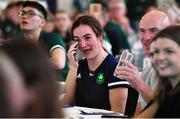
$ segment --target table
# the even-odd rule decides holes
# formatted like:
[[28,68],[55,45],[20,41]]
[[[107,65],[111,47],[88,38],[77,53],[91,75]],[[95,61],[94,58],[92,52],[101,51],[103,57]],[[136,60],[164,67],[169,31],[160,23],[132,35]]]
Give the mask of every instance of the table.
[[115,112],[107,110],[92,108],[82,107],[74,106],[72,107],[68,107],[63,109],[65,118],[72,118],[70,119],[75,118],[87,119],[91,118],[95,119],[104,118],[119,118],[124,117],[124,115],[120,113]]

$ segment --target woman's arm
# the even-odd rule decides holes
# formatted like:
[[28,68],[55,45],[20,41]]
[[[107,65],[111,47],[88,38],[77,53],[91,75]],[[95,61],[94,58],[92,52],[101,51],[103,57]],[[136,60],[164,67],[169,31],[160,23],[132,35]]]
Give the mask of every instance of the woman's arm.
[[158,107],[158,102],[156,101],[154,102],[144,111],[139,115],[136,117],[141,118],[153,118],[158,109],[159,105]]
[[64,104],[68,104],[72,103],[72,102],[74,98],[76,86],[76,82],[78,66],[78,62],[75,61],[75,56],[74,58],[77,49],[76,47],[77,43],[76,43],[72,45],[71,45],[69,49],[68,54],[67,53],[69,61],[70,69],[67,76],[65,83],[65,94],[63,100],[62,100]]
[[109,94],[110,103],[111,107],[111,111],[114,111],[119,112],[123,114],[125,113],[126,105],[128,94],[128,88],[116,88],[114,89],[110,89]]
[[66,104],[64,105],[72,103],[74,99],[74,97],[76,86],[76,79],[77,69],[73,68],[70,68],[70,69],[67,76],[65,83],[65,93],[64,97],[62,101],[63,101],[63,104]]
[[65,67],[66,57],[66,53],[64,49],[60,48],[57,48],[53,50],[51,54],[50,60],[52,64],[55,68],[56,69],[63,69]]

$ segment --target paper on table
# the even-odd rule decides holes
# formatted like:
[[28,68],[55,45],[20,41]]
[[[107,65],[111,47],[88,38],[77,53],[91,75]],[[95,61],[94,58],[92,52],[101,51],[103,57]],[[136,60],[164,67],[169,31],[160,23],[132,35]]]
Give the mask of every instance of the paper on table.
[[91,108],[81,107],[75,106],[73,107],[65,108],[65,117],[68,117],[66,118],[70,117],[77,118],[77,117],[90,118],[100,118],[104,115],[109,115],[120,116],[124,116],[123,114],[111,111],[101,109]]

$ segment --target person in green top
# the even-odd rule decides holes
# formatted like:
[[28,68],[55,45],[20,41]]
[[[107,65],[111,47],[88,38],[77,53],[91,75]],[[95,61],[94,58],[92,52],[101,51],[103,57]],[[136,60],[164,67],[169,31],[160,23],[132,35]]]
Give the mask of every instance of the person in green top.
[[19,12],[20,24],[21,30],[23,31],[24,35],[25,38],[31,42],[33,42],[37,44],[38,45],[42,44],[47,50],[49,55],[49,59],[57,72],[58,70],[58,76],[63,76],[64,80],[65,80],[68,71],[68,67],[66,59],[66,51],[64,47],[64,43],[62,39],[58,34],[54,33],[48,33],[42,32],[42,28],[45,24],[46,23],[47,13],[45,9],[42,5],[37,2],[33,1],[25,1],[22,6],[22,10]]
[[118,26],[119,25],[115,23],[110,20],[109,17],[107,4],[102,1],[98,0],[95,2],[94,3],[100,4],[102,8],[101,7],[101,12],[99,16],[96,17],[97,19],[103,27],[104,31],[105,31],[110,43],[112,47],[112,52],[113,56],[119,56],[121,51],[125,49],[131,50],[130,45],[128,41],[127,37],[125,33],[122,29],[122,28]]

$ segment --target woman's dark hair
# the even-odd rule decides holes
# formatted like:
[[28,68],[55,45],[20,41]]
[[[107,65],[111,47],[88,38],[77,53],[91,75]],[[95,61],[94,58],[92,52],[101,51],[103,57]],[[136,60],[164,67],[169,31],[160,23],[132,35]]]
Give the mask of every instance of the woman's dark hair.
[[100,24],[96,19],[96,18],[86,15],[80,17],[73,23],[71,31],[72,37],[73,39],[73,33],[74,29],[80,26],[81,25],[87,25],[91,27],[93,31],[96,35],[97,37],[102,36],[103,36],[104,32],[104,31]]
[[23,117],[61,117],[60,106],[58,98],[59,95],[56,80],[57,82],[57,78],[53,69],[50,63],[49,62],[47,54],[46,56],[43,50],[35,45],[29,42],[26,42],[26,40],[17,40],[13,42],[10,42],[2,46],[1,48],[4,52],[10,56],[10,57],[15,63],[22,73],[25,85],[28,89],[35,89],[37,96],[35,99],[36,101],[28,107]]
[[39,3],[35,1],[25,1],[22,5],[23,9],[25,7],[32,7],[36,9],[42,13],[45,19],[47,19],[47,12],[45,8],[43,7],[44,6]]
[[168,39],[175,41],[179,46],[180,44],[180,25],[175,25],[167,27],[159,32],[153,39],[153,41],[155,41],[159,38],[170,38]]

